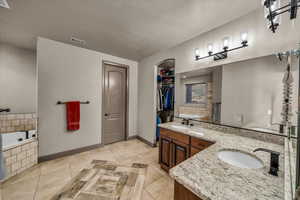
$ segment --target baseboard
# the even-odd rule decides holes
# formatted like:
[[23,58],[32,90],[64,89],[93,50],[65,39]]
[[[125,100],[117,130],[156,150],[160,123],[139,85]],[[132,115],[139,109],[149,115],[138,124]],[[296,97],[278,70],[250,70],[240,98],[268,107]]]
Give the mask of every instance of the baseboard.
[[[66,151],[53,154],[45,156],[42,156],[38,158],[38,163],[47,161],[52,160],[66,156],[72,155],[74,154],[83,152],[91,150],[97,148],[103,147],[105,145],[101,144],[95,144],[97,145],[93,145],[84,147],[71,150]],[[148,145],[152,147],[156,147],[157,145],[152,143],[137,135],[135,135],[127,138],[127,140],[137,139]]]
[[135,137],[144,143],[152,147],[156,147],[157,145],[148,141],[143,138],[139,136],[137,136]]
[[53,154],[45,156],[42,156],[38,158],[38,163],[47,161],[52,160],[66,156],[72,155],[74,154],[83,152],[98,148],[105,146],[102,144],[95,144],[97,145],[93,145],[84,147],[71,150],[66,151]]
[[130,136],[126,139],[128,140],[137,139],[138,135],[133,135],[135,136]]

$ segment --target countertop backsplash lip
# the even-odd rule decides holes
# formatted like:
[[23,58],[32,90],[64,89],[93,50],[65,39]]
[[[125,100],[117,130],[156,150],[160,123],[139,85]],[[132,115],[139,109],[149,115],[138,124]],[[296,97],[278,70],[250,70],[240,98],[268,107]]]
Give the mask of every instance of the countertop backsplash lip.
[[[207,122],[203,122],[192,120],[191,123],[195,126],[194,128],[198,127],[210,129],[217,131],[220,131],[226,134],[232,134],[244,137],[248,137],[250,138],[259,140],[273,143],[281,145],[284,145],[284,137],[282,137],[279,135],[267,134],[263,132],[258,131],[249,129],[242,129],[238,127],[234,127],[224,126],[220,124],[215,124]],[[173,123],[177,123],[181,125],[181,119],[177,118],[176,117]]]
[[[284,147],[283,145],[270,142],[266,142],[264,138],[260,140],[229,133],[229,131],[224,132],[201,127],[202,126],[197,125],[190,129],[195,130],[201,130],[204,134],[204,136],[200,136],[188,131],[181,130],[170,126],[174,124],[181,125],[173,121],[172,123],[159,124],[160,127],[183,133],[192,136],[215,142],[214,144],[183,162],[171,169],[170,174],[175,180],[186,187],[202,199],[207,200],[214,200],[218,199],[227,200],[252,200],[256,198],[262,200],[280,200],[284,198],[284,157]],[[253,154],[259,158],[264,162],[264,167],[257,169],[242,169],[228,164],[220,160],[217,156],[217,152],[222,149],[236,149]],[[261,152],[252,153],[255,148],[266,148],[281,152],[280,161],[279,177],[274,177],[268,173],[269,167],[270,157],[269,153]],[[245,189],[241,190],[242,186]],[[254,196],[248,194],[254,194]]]

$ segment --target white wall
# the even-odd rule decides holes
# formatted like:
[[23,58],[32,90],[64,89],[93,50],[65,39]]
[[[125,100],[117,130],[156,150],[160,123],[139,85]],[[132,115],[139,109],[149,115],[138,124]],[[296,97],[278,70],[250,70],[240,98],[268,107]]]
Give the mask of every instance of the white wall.
[[[101,123],[102,113],[101,109],[102,101],[102,61],[109,61],[127,65],[129,66],[129,136],[137,135],[137,77],[138,73],[137,62],[97,52],[42,38],[38,38],[37,47],[38,83],[38,103],[39,125],[39,156],[43,156],[74,149],[101,143]],[[81,105],[81,127],[79,131],[71,132],[66,132],[66,114],[64,105],[55,105],[58,100],[64,101],[77,100],[85,101],[88,100],[92,103],[85,105]]]
[[[273,114],[273,123],[281,123],[281,118],[283,95],[283,85],[282,81],[284,73],[286,69],[286,62],[280,62],[274,55],[265,57],[229,64],[223,66],[222,93],[221,116],[221,122],[225,124],[241,125],[238,121],[239,116],[244,115],[244,122],[243,126],[250,127],[270,127],[270,115],[268,115],[268,110],[271,110]],[[297,60],[294,58],[292,69],[294,81],[293,88],[293,94],[292,98],[293,102],[292,106],[294,115],[293,120],[295,125],[297,117],[295,114],[297,110],[299,68]]]
[[36,82],[37,78],[36,73],[36,63],[35,52],[30,50],[18,48],[7,44],[0,43],[0,104],[0,108],[10,108],[12,113],[32,113],[36,112],[37,102],[37,86]]
[[[289,19],[287,14],[282,20],[282,24],[279,28],[276,34],[274,34],[266,27],[266,23],[264,17],[263,9],[260,9],[245,16],[206,33],[200,35],[192,39],[174,47],[163,51],[139,61],[139,108],[138,106],[139,116],[138,127],[139,135],[150,142],[154,140],[155,130],[155,102],[153,97],[155,92],[154,87],[154,66],[166,58],[176,58],[176,64],[175,68],[177,73],[189,71],[201,68],[216,66],[240,61],[269,55],[282,50],[287,50],[296,47],[300,40],[300,20],[296,20],[293,24]],[[207,59],[197,62],[194,59],[194,49],[199,47],[202,52],[206,49],[208,43],[212,42],[220,44],[222,39],[226,36],[233,36],[234,45],[239,44],[240,34],[245,31],[247,31],[249,35],[249,47],[241,50],[229,53],[229,57],[226,59],[221,61],[215,62],[211,59]]]

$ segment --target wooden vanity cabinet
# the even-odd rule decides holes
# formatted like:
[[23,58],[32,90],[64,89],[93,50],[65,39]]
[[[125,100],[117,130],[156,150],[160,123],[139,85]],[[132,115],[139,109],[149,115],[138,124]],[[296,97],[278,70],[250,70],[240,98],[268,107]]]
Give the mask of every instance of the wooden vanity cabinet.
[[213,144],[213,142],[207,141],[206,140],[193,137],[191,137],[191,156],[192,156],[203,150],[207,148],[211,145]]
[[161,166],[161,168],[168,171],[171,167],[172,166],[171,161],[171,139],[168,137],[164,135],[162,135],[160,136],[159,147],[159,162]]
[[187,159],[189,158],[189,152],[190,146],[181,142],[174,140],[172,140],[172,150],[171,154],[172,162],[172,166],[175,166]]
[[201,199],[194,194],[189,190],[182,185],[176,181],[174,181],[174,200],[203,200]]
[[189,136],[179,133],[175,132],[165,129],[161,128],[160,132],[159,151],[159,162],[161,166],[161,168],[167,171],[174,166],[185,160],[189,157],[190,146],[189,145],[190,141]]
[[169,130],[168,129],[160,128],[159,154],[159,162],[161,166],[161,168],[167,171],[171,168],[177,165],[190,157],[206,148],[212,144],[214,143],[207,141],[189,136],[184,134]]

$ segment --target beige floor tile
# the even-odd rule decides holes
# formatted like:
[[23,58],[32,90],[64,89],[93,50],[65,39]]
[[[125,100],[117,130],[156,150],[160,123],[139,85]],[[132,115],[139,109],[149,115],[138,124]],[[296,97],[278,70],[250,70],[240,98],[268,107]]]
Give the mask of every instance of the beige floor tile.
[[27,179],[26,179],[13,184],[7,185],[2,189],[2,194],[3,200],[32,200],[36,190],[38,182],[38,177],[35,178]]
[[10,184],[14,184],[19,182],[22,181],[33,178],[38,178],[41,172],[40,169],[40,165],[35,165],[37,166],[34,166],[17,175],[13,177],[12,177],[3,183],[3,186]]
[[166,192],[166,188],[168,187],[169,181],[167,178],[163,177],[162,177],[145,187],[146,191],[149,192],[150,195],[155,199],[157,199],[159,197],[160,193],[165,192]]
[[146,181],[145,179],[144,188],[145,188],[155,181],[161,178],[167,176],[164,174],[155,167],[154,167],[150,165],[147,170]]
[[154,200],[152,196],[145,190],[143,190],[142,197],[142,199],[140,200]]
[[95,160],[101,160],[116,161],[115,154],[113,152],[109,151],[101,151],[99,152],[93,152],[89,154],[88,158],[90,161]]
[[10,179],[4,184],[2,186],[2,200],[45,200],[49,199],[59,191],[63,186],[69,182],[71,178],[77,175],[81,169],[91,167],[91,161],[95,159],[100,160],[107,160],[114,161],[121,164],[130,164],[134,162],[148,164],[148,169],[144,187],[143,197],[142,200],[169,200],[173,199],[173,182],[166,172],[161,169],[158,163],[158,148],[153,148],[145,144],[138,140],[129,140],[108,145],[89,151],[73,155],[42,163],[27,171],[17,176]]
[[49,173],[45,175],[41,175],[40,178],[37,189],[36,194],[35,200],[46,200],[50,198],[68,183],[71,179],[71,174],[70,170],[62,170],[60,171],[56,171]]
[[56,171],[63,170],[67,168],[69,168],[70,159],[69,155],[68,157],[65,157],[49,161],[42,163],[41,164],[41,175],[43,175]]
[[170,179],[169,178],[167,186],[164,189],[165,192],[160,192],[158,196],[157,195],[156,200],[173,200],[174,198],[174,181]]
[[50,200],[56,193],[60,191],[60,190],[64,185],[65,184],[61,185],[63,184],[58,184],[58,185],[47,188],[45,188],[42,190],[37,191],[36,195],[35,196],[34,200]]
[[50,187],[57,184],[58,183],[63,183],[70,180],[71,178],[71,174],[70,169],[65,169],[63,170],[53,171],[50,173],[45,174],[47,175],[41,175],[39,180],[38,189],[38,190]]

